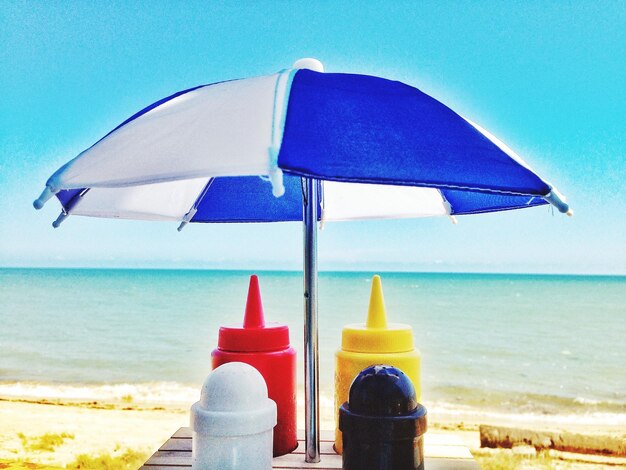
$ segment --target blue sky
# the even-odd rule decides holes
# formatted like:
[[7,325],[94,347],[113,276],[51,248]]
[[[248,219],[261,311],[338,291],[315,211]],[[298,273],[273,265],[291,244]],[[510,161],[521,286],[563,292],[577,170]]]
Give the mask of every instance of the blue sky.
[[455,227],[446,218],[328,224],[320,236],[320,269],[593,273],[626,273],[625,213],[626,149],[626,12],[623,2],[236,2],[4,2],[0,3],[0,266],[79,266],[277,268],[301,268],[301,227],[297,224],[249,225],[191,225],[178,234],[176,224],[105,220],[73,217],[55,231],[50,224],[60,209],[53,202],[37,213],[31,204],[52,172],[139,109],[175,91],[200,84],[274,72],[307,55],[321,59],[327,71],[374,74],[407,82],[430,94],[497,135],[567,196],[577,215],[569,219],[544,207],[507,213],[462,217]]

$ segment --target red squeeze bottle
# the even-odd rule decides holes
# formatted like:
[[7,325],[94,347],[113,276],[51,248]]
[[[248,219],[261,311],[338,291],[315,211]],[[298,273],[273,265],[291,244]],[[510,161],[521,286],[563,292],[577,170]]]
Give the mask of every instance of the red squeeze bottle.
[[296,351],[290,346],[288,325],[265,321],[257,275],[251,275],[243,326],[236,325],[219,327],[218,347],[211,352],[213,369],[225,363],[237,361],[246,363],[256,368],[265,379],[268,390],[268,397],[277,403],[277,424],[274,428],[273,455],[278,456],[290,453],[297,447],[296,398]]

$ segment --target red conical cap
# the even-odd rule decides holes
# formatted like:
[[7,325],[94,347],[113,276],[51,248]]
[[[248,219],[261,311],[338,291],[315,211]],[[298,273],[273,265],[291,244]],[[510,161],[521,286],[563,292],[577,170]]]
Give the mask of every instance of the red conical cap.
[[258,278],[255,274],[250,277],[248,294],[243,324],[222,326],[219,331],[218,342],[218,349],[233,352],[255,352],[274,351],[289,348],[289,330],[287,325],[271,322],[265,323]]
[[252,275],[250,278],[248,294],[244,318],[243,325],[244,328],[261,328],[265,327],[264,315],[258,279],[257,275]]

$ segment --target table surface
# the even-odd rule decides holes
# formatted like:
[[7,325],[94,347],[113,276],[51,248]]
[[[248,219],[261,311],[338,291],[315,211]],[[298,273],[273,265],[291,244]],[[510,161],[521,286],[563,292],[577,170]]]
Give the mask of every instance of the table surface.
[[[448,469],[471,470],[479,470],[479,466],[474,460],[469,450],[458,437],[450,434],[440,434],[427,432],[424,437],[425,469],[430,470]],[[139,470],[182,470],[186,468],[191,468],[192,456],[192,434],[190,428],[184,427],[177,431],[147,461]],[[293,453],[273,458],[273,469],[342,469],[342,457],[333,451],[333,431],[321,431],[321,462],[313,464],[304,462],[304,432],[298,431],[298,447]]]

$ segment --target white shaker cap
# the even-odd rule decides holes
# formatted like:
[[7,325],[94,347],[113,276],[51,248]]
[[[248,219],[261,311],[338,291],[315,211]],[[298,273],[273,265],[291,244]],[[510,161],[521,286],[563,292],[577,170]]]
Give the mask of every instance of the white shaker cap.
[[200,401],[196,402],[191,409],[191,426],[194,432],[208,435],[221,436],[232,436],[256,434],[273,428],[277,422],[276,402],[268,398],[267,386],[263,377],[255,368],[247,364],[239,362],[232,362],[221,365],[209,374],[202,388]]

